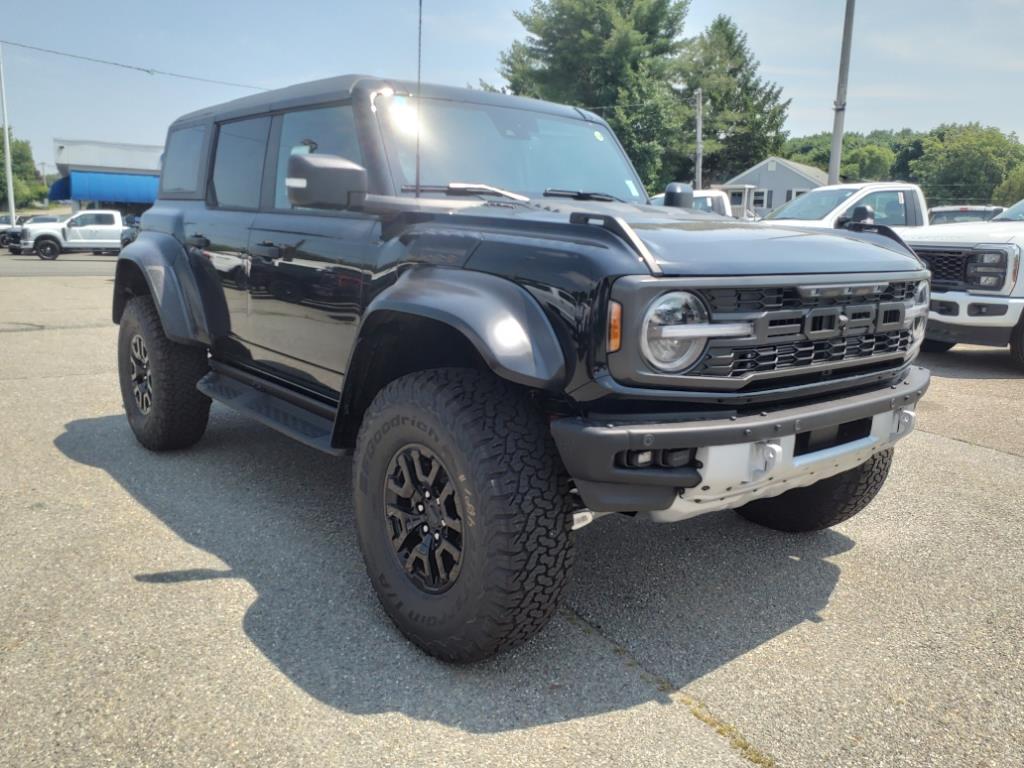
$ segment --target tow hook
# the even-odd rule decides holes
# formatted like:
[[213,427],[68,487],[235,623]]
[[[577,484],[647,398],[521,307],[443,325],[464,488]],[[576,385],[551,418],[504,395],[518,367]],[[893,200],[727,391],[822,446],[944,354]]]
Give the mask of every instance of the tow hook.
[[915,425],[916,417],[915,411],[908,409],[900,409],[894,412],[894,418],[892,428],[892,435],[905,435],[913,430]]

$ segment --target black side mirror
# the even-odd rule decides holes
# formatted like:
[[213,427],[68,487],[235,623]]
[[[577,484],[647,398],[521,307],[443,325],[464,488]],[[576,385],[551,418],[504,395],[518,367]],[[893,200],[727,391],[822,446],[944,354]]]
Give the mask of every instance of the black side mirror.
[[842,216],[837,219],[835,226],[838,229],[845,228],[848,224],[853,223],[874,224],[874,210],[872,206],[866,205],[858,205],[853,208],[850,216]]
[[297,154],[289,156],[286,183],[289,202],[296,207],[342,210],[361,207],[365,201],[368,184],[366,168],[339,156],[324,154]]
[[864,223],[873,223],[875,214],[874,209],[868,205],[859,205],[854,207],[851,219],[853,222]]
[[693,208],[693,190],[691,186],[680,182],[674,182],[667,185],[664,194],[664,205],[672,207],[689,208]]

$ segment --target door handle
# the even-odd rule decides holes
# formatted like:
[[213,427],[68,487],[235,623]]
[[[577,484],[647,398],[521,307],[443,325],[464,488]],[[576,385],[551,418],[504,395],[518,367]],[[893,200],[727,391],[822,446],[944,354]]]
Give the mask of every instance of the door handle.
[[202,250],[206,249],[211,245],[210,240],[203,235],[198,233],[196,233],[186,237],[185,244],[189,247]]

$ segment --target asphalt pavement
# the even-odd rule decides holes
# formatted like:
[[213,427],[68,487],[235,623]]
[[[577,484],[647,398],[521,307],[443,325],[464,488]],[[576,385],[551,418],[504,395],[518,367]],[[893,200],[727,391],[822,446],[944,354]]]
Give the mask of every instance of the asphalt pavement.
[[1001,351],[967,347],[924,359],[936,378],[919,411],[919,430],[900,444],[890,481],[870,508],[834,530],[796,537],[761,529],[726,511],[666,527],[618,517],[602,519],[578,533],[575,577],[561,609],[539,637],[515,651],[467,668],[440,664],[408,644],[390,624],[371,592],[355,542],[347,459],[329,458],[215,405],[206,437],[192,450],[155,456],[136,444],[122,413],[115,372],[116,327],[109,321],[114,258],[66,255],[52,262],[0,254],[0,766],[174,765],[475,766],[1009,766],[1024,754],[1024,516],[1024,376]]

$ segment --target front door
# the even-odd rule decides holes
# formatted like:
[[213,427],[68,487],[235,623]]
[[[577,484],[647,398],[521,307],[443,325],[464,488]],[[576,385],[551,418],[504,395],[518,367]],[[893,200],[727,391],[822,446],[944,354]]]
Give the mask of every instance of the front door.
[[264,207],[274,209],[257,214],[252,226],[249,248],[251,255],[249,282],[249,336],[254,363],[271,373],[282,376],[329,396],[340,392],[343,375],[356,334],[362,305],[364,276],[375,261],[379,225],[377,218],[356,212],[329,212],[293,209],[288,200],[285,182],[288,156],[299,152],[337,155],[363,164],[350,106],[342,105],[293,111],[277,116],[273,134],[279,136],[274,154],[273,190],[264,194]]

